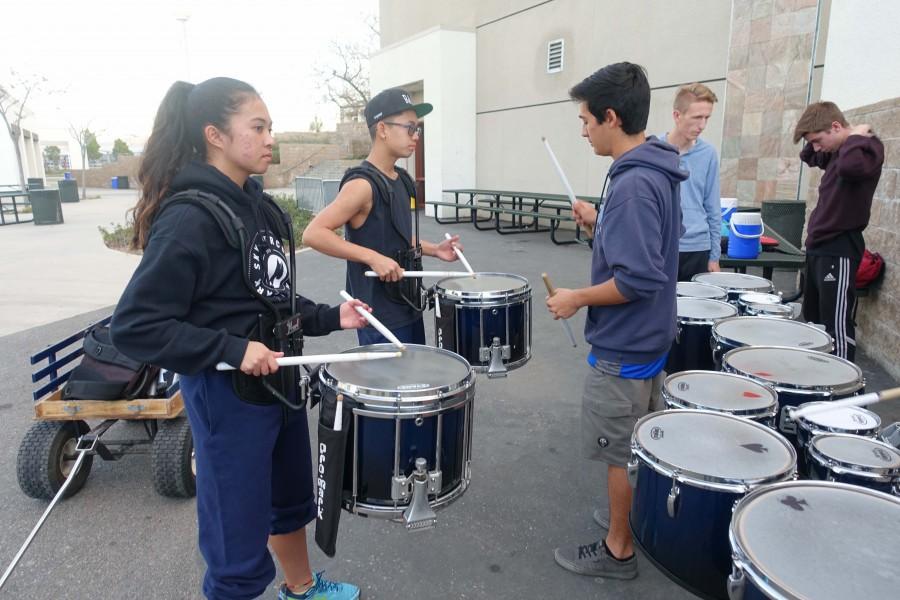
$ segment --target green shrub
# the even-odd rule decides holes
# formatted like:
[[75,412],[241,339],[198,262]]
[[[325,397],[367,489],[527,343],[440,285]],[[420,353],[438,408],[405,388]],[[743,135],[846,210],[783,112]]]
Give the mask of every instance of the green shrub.
[[122,251],[129,251],[130,242],[133,236],[133,226],[129,223],[125,225],[110,223],[110,229],[107,229],[102,226],[97,226],[102,236],[105,245],[109,248]]

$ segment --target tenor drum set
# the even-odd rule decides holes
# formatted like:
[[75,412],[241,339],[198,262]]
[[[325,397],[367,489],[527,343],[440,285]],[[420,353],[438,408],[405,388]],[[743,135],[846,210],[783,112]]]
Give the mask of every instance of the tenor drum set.
[[900,451],[894,443],[896,424],[882,430],[879,416],[847,399],[865,392],[863,372],[853,363],[832,355],[833,339],[821,328],[793,320],[795,316],[766,279],[735,273],[704,273],[678,285],[677,335],[671,350],[662,395],[667,408],[638,421],[632,439],[632,457],[627,469],[634,491],[630,522],[635,541],[653,563],[677,583],[701,597],[731,600],[894,597],[900,589],[900,570],[893,564],[900,553]]

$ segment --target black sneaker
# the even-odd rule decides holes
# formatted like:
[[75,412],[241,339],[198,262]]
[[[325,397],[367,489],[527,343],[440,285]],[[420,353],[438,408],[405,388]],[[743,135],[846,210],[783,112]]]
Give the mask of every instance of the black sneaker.
[[584,575],[616,579],[634,579],[637,575],[637,561],[635,555],[623,560],[618,560],[611,557],[602,540],[591,544],[559,548],[554,551],[555,561],[562,567],[572,572]]

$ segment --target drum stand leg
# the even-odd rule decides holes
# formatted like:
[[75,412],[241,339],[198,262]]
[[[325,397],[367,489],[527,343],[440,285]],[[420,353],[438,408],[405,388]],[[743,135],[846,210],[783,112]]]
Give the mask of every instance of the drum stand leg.
[[482,362],[489,361],[487,374],[489,378],[506,377],[508,373],[503,361],[511,359],[511,345],[501,345],[499,337],[494,337],[490,347],[481,347],[479,350],[479,357]]
[[441,471],[428,472],[426,458],[417,458],[415,462],[415,471],[408,477],[395,477],[392,486],[392,495],[394,500],[400,500],[412,496],[408,506],[403,513],[403,520],[408,531],[416,531],[434,528],[436,521],[436,515],[429,503],[428,494],[438,494],[442,485]]

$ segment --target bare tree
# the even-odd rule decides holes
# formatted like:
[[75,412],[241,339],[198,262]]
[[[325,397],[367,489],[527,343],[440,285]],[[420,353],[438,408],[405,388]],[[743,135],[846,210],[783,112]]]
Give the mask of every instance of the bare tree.
[[0,83],[0,114],[5,124],[9,135],[14,147],[18,170],[19,184],[22,190],[26,190],[26,183],[23,163],[19,141],[22,134],[22,120],[26,114],[26,106],[32,94],[48,81],[45,77],[34,75],[28,76],[10,70],[11,83]]
[[82,127],[77,127],[73,124],[69,123],[67,130],[76,141],[80,147],[82,163],[81,200],[86,200],[86,173],[88,166],[88,146],[94,138],[94,134],[89,130],[90,122]]
[[379,35],[377,19],[373,16],[366,21],[368,34],[362,42],[351,42],[335,41],[331,43],[329,59],[322,62],[315,72],[317,77],[323,81],[326,99],[338,106],[342,114],[358,114],[368,102],[371,96],[369,81],[369,57],[377,47]]

